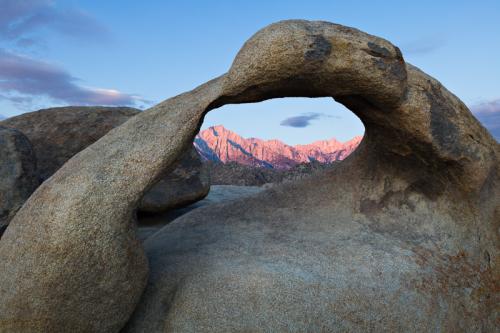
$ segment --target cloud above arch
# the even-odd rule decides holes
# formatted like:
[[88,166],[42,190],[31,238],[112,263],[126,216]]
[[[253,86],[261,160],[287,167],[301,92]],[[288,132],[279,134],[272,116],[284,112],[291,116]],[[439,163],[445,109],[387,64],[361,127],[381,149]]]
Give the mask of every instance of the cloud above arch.
[[304,128],[309,126],[312,125],[311,121],[316,120],[322,118],[339,118],[334,116],[323,113],[311,112],[307,113],[305,113],[298,116],[296,116],[290,117],[285,119],[280,122],[280,125],[283,126],[298,128]]

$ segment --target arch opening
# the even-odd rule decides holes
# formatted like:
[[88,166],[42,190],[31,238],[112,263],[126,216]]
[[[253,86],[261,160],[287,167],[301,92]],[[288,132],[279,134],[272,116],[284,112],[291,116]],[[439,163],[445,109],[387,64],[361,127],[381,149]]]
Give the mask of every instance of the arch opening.
[[210,170],[212,185],[261,185],[301,179],[322,170],[332,168],[354,152],[362,140],[365,128],[360,119],[350,110],[330,97],[288,97],[267,99],[263,101],[237,104],[227,104],[213,109],[206,113],[199,132],[194,139],[194,145],[204,162]]

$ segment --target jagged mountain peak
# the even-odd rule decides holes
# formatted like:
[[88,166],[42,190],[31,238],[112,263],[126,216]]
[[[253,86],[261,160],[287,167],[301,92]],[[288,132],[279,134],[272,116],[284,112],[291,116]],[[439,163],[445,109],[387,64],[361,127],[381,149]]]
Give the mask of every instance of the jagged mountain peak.
[[206,160],[210,160],[224,163],[231,162],[236,162],[245,165],[282,169],[287,169],[301,163],[307,163],[313,160],[323,163],[331,163],[343,159],[355,150],[362,138],[361,136],[355,137],[347,142],[343,143],[334,138],[327,140],[322,140],[316,141],[310,144],[291,146],[277,139],[265,140],[257,138],[245,138],[221,125],[216,125],[203,130],[196,136],[194,144],[201,156]]

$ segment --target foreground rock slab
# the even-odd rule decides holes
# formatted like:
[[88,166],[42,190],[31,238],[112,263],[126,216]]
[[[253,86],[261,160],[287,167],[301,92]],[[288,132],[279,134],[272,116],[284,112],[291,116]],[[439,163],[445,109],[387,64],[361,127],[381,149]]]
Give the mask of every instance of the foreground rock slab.
[[[41,186],[15,216],[0,242],[0,328],[13,331],[119,331],[126,323],[125,332],[202,331],[206,332],[285,331],[495,331],[497,319],[496,309],[499,275],[500,147],[461,101],[434,79],[405,62],[399,49],[387,41],[347,27],[329,23],[293,20],[270,25],[248,40],[236,57],[228,73],[186,93],[176,96],[129,120],[68,161],[58,172]],[[337,168],[302,182],[274,187],[248,200],[210,206],[186,214],[145,241],[151,274],[146,287],[147,263],[135,236],[134,209],[144,194],[191,144],[207,111],[229,103],[255,102],[277,97],[331,97],[351,109],[365,124],[366,134],[358,149]]]

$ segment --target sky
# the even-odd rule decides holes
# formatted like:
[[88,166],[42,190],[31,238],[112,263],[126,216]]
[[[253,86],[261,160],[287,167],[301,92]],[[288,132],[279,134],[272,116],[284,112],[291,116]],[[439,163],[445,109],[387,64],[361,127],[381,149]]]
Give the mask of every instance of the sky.
[[[415,1],[344,1],[295,1],[291,0],[215,1],[54,0],[0,0],[0,117],[8,117],[47,107],[69,105],[125,105],[146,109],[163,100],[189,90],[227,71],[234,57],[245,41],[261,28],[276,21],[287,19],[323,20],[354,27],[389,40],[400,47],[406,60],[436,78],[466,103],[487,128],[500,140],[500,1],[493,0]],[[285,98],[251,104],[227,105],[208,114],[202,127],[221,124],[245,137],[259,137],[263,139],[279,139],[291,145],[335,137],[343,142],[363,133],[363,125],[351,112],[331,99]]]

